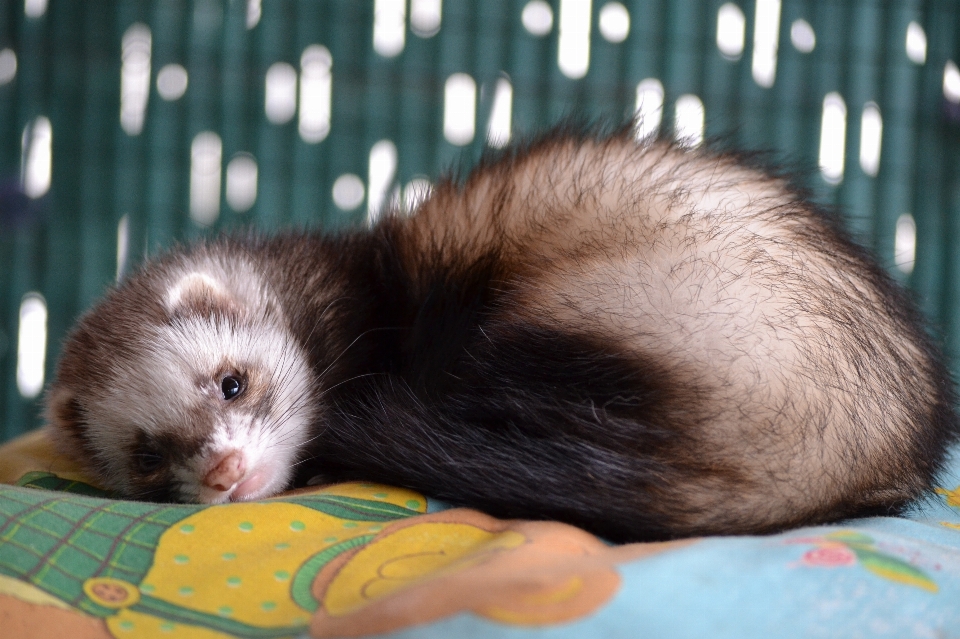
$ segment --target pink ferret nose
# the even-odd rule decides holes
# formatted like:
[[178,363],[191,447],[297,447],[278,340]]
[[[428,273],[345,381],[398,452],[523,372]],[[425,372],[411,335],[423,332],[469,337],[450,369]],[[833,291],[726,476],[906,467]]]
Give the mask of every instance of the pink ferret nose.
[[234,450],[229,452],[223,456],[207,474],[204,478],[203,484],[210,488],[221,491],[227,491],[237,483],[243,476],[246,469],[243,454],[239,451]]

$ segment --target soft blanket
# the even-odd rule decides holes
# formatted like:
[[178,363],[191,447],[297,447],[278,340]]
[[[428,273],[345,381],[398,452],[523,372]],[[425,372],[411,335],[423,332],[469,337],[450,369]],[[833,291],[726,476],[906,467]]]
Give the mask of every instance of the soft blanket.
[[409,490],[358,482],[290,492],[261,502],[211,506],[156,504],[118,500],[94,486],[74,465],[53,453],[42,429],[0,448],[0,604],[0,634],[4,637],[197,637],[376,637],[437,639],[455,637],[564,638],[615,637],[947,637],[960,635],[960,460],[944,475],[936,496],[903,518],[872,518],[760,537],[703,538],[663,543],[613,546],[577,528],[556,522],[502,521],[473,510],[448,508]]

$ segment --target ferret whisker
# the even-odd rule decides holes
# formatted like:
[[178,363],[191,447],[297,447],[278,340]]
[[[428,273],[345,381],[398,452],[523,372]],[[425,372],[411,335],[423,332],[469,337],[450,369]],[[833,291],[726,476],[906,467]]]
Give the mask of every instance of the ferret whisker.
[[343,356],[351,348],[362,338],[374,332],[394,330],[403,330],[403,327],[399,326],[395,326],[391,327],[378,327],[365,330],[354,338],[326,368],[317,375],[318,379],[323,380],[326,375],[329,371]]
[[333,385],[324,388],[322,392],[318,397],[318,399],[322,399],[326,394],[342,385],[362,378],[382,376],[388,375],[387,373],[379,372],[370,372],[356,375],[347,379],[341,381]]

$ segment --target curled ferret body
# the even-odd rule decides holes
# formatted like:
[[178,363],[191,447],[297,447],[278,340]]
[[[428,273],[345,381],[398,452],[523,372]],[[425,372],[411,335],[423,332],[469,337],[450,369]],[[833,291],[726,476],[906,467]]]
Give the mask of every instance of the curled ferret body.
[[560,519],[619,542],[709,534],[761,533],[859,515],[895,513],[928,490],[957,431],[952,381],[913,304],[872,258],[785,180],[732,155],[618,134],[604,137],[560,132],[482,163],[463,182],[443,181],[413,213],[389,212],[371,227],[332,235],[308,232],[225,237],[173,250],[144,265],[82,318],[67,340],[46,412],[65,450],[74,452],[104,484],[130,497],[216,503],[264,497],[314,476],[330,481],[360,479],[408,486],[435,498],[504,517]]

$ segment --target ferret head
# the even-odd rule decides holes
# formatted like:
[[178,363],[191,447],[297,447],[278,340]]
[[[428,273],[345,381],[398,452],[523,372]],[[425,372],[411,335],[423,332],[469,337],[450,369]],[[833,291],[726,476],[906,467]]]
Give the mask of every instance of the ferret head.
[[280,306],[251,263],[216,255],[211,249],[195,249],[193,253],[155,262],[112,293],[82,319],[65,344],[56,379],[47,394],[47,417],[63,450],[81,461],[105,486],[131,498],[209,503],[255,499],[274,494],[286,488],[314,422],[313,376],[300,345],[292,338]]

